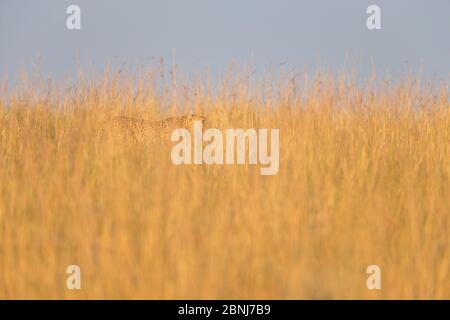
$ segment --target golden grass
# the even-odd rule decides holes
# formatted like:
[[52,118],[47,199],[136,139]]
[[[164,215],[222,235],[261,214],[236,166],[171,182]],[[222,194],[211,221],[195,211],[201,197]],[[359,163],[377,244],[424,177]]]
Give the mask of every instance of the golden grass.
[[[0,298],[90,298],[148,298],[152,299],[205,298],[330,299],[367,298],[450,298],[450,112],[447,85],[433,89],[409,79],[397,84],[365,84],[362,89],[346,78],[318,77],[309,85],[299,86],[288,78],[254,85],[238,77],[222,82],[215,96],[208,84],[197,81],[164,85],[151,74],[141,78],[108,74],[103,80],[89,81],[80,77],[73,88],[57,89],[43,85],[26,85],[3,91],[0,108]],[[280,172],[274,176],[260,176],[258,166],[239,165],[217,166],[196,165],[174,166],[170,159],[171,142],[154,140],[139,142],[118,141],[110,137],[107,118],[117,114],[147,119],[159,119],[171,115],[181,115],[189,110],[205,115],[211,128],[280,128]],[[66,290],[66,267],[71,264],[80,265],[82,274],[82,291]],[[371,291],[366,288],[366,267],[372,264],[380,265],[382,273],[382,289]]]

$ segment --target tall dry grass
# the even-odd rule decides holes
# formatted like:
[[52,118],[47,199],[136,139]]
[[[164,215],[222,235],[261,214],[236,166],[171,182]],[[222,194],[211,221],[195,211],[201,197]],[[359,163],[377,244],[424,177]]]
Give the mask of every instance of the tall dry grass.
[[[450,298],[450,118],[448,82],[435,89],[412,79],[390,84],[386,82],[357,84],[348,77],[317,77],[299,82],[288,76],[256,83],[241,75],[222,77],[216,91],[208,81],[163,79],[151,72],[138,77],[108,72],[103,78],[94,80],[81,76],[70,86],[52,84],[48,81],[26,81],[12,88],[3,83],[0,111],[0,298],[268,298]],[[174,166],[170,159],[171,142],[152,139],[140,143],[109,138],[108,117],[121,114],[152,120],[183,113],[189,110],[205,115],[211,128],[280,128],[280,172],[274,176],[260,176],[258,166],[237,165],[221,166]],[[82,291],[66,290],[66,267],[72,264],[80,265],[82,274]],[[382,290],[369,291],[366,286],[366,267],[373,263],[382,269]]]

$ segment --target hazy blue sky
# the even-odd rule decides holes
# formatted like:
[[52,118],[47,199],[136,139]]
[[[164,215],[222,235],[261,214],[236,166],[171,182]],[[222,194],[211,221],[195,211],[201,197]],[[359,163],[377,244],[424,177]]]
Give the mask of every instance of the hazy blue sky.
[[[125,62],[132,65],[156,65],[161,56],[170,64],[174,48],[177,60],[183,70],[202,70],[208,65],[214,72],[224,70],[231,59],[243,64],[252,62],[259,71],[285,62],[287,67],[299,70],[313,70],[318,66],[338,69],[356,60],[362,72],[367,73],[373,62],[379,71],[404,72],[421,66],[427,78],[437,79],[448,78],[450,74],[450,0],[216,0],[0,0],[0,74],[7,73],[14,77],[20,69],[26,69],[39,60],[43,71],[59,77],[75,70],[77,57],[83,65],[91,64],[101,70],[108,60],[118,64]],[[71,3],[81,6],[82,30],[72,32],[66,28],[66,9]],[[366,28],[366,8],[371,4],[380,5],[382,12],[382,30],[370,31]]]

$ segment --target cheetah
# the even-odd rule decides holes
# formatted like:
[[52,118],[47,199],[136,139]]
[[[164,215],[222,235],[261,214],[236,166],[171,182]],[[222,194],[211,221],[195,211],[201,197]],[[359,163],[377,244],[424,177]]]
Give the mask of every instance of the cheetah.
[[112,124],[113,128],[128,136],[135,138],[140,138],[148,136],[153,136],[168,137],[171,131],[178,128],[192,129],[193,127],[194,121],[201,121],[204,126],[206,122],[206,118],[202,116],[193,114],[189,114],[181,117],[171,117],[161,121],[151,121],[121,116],[115,117],[112,120]]

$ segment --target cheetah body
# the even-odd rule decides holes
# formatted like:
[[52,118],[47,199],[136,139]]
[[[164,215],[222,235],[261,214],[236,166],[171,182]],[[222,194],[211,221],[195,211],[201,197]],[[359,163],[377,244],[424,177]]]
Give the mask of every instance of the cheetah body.
[[115,117],[112,120],[112,126],[117,130],[124,134],[138,138],[151,135],[155,136],[168,136],[172,130],[179,128],[192,129],[195,121],[200,121],[204,124],[207,120],[203,117],[198,115],[191,114],[186,116],[176,117],[171,117],[161,121],[152,121],[121,116]]

